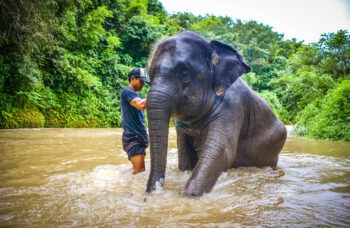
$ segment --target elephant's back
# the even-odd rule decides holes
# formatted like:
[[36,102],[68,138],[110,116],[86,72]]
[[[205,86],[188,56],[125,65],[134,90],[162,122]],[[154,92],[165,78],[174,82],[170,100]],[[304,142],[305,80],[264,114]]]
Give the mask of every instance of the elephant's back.
[[[240,110],[240,118],[235,118],[235,121],[242,121],[238,146],[238,156],[242,156],[239,161],[243,161],[252,162],[251,158],[255,157],[255,158],[259,157],[259,159],[255,161],[257,166],[264,165],[273,165],[273,164],[285,141],[286,135],[286,131],[284,125],[277,117],[267,103],[241,79],[238,79],[229,89],[227,102],[231,104],[231,109]],[[270,154],[267,156],[273,160],[262,162],[258,154],[262,155],[262,158],[268,154]],[[245,165],[243,162],[239,165]]]

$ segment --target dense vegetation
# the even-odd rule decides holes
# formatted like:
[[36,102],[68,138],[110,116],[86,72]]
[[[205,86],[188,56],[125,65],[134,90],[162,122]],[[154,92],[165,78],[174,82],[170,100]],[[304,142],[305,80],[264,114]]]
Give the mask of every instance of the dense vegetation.
[[337,140],[350,140],[350,83],[348,78],[350,71],[350,34],[345,30],[321,35],[318,43],[306,44],[295,39],[286,40],[269,26],[253,21],[234,21],[228,17],[220,17],[211,15],[197,16],[187,13],[168,14],[157,0],[34,0],[0,0],[1,19],[0,51],[0,128],[45,127],[120,127],[119,93],[123,87],[127,85],[127,74],[132,67],[141,66],[145,67],[152,46],[157,40],[184,30],[191,30],[199,33],[210,40],[215,39],[232,45],[242,52],[246,60],[253,70],[243,78],[266,100],[286,124],[295,124],[299,135],[317,138]]

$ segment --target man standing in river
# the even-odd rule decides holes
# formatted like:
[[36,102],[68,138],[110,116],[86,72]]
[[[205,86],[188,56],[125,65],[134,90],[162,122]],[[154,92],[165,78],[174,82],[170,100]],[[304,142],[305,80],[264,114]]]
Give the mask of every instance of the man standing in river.
[[124,150],[128,153],[128,158],[131,162],[133,166],[133,174],[145,171],[145,165],[144,160],[146,152],[145,151],[148,146],[148,136],[145,122],[144,111],[143,111],[146,107],[146,100],[138,93],[143,87],[145,83],[150,83],[150,82],[147,76],[147,71],[142,68],[135,68],[128,74],[129,85],[123,89],[120,96],[122,113],[122,124],[123,132],[122,141]]

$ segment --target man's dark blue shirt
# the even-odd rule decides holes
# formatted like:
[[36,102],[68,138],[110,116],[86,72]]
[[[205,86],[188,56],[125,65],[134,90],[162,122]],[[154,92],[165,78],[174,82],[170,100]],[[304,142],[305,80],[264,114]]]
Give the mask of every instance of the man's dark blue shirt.
[[137,135],[141,137],[146,141],[148,141],[148,137],[146,127],[144,112],[133,107],[130,103],[134,98],[138,98],[142,99],[142,96],[131,88],[127,87],[122,90],[120,97],[122,113],[122,127],[124,131],[124,133],[129,134],[133,134]]

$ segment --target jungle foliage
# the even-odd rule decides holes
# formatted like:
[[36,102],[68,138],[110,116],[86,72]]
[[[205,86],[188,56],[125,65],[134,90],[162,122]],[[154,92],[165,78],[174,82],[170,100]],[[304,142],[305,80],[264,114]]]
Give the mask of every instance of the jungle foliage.
[[340,30],[335,33],[321,34],[319,42],[310,44],[295,39],[286,40],[269,26],[253,21],[234,21],[230,18],[211,15],[195,16],[190,13],[178,13],[169,15],[158,0],[31,0],[0,0],[1,19],[0,47],[0,128],[47,127],[117,127],[121,126],[119,96],[122,88],[127,85],[127,74],[132,67],[145,67],[153,44],[160,39],[187,30],[195,31],[210,40],[217,40],[230,44],[242,52],[247,62],[252,68],[252,72],[243,76],[247,83],[265,99],[280,118],[287,124],[295,124],[299,135],[310,137],[337,140],[350,140],[349,122],[350,118],[350,83],[348,78],[350,71],[350,36],[347,30]]

